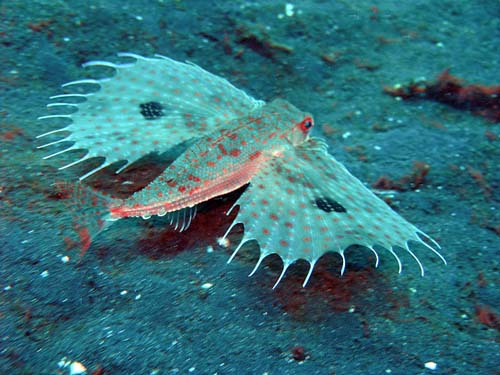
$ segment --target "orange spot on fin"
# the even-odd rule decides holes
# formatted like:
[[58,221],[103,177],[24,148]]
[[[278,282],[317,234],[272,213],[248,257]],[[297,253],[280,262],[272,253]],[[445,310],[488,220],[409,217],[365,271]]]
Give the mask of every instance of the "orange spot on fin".
[[223,155],[227,155],[228,153],[224,145],[223,144],[219,144],[218,147],[220,151],[222,154]]
[[261,153],[260,151],[257,151],[253,153],[249,156],[250,161],[251,160],[252,161],[260,157]]
[[234,157],[238,157],[241,153],[241,150],[237,149],[233,149],[230,151],[230,155]]

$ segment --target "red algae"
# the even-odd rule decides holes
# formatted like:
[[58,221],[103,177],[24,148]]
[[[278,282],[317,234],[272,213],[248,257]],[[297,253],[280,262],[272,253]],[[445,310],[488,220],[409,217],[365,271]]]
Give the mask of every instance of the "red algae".
[[479,322],[488,327],[500,331],[500,315],[493,312],[489,306],[481,305],[476,305],[476,316]]
[[494,123],[500,123],[500,85],[494,85],[490,86],[477,84],[465,84],[462,79],[450,74],[448,69],[440,74],[435,81],[431,82],[423,80],[413,81],[406,85],[396,85],[392,87],[384,87],[384,92],[392,96],[398,97],[404,100],[417,99],[425,99],[432,100],[443,103],[458,109],[468,110],[475,114],[483,117]]

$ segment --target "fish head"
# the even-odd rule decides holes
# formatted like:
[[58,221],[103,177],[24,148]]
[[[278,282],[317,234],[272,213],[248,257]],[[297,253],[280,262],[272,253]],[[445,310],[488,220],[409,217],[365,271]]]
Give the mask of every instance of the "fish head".
[[298,146],[306,142],[309,138],[310,132],[314,125],[313,117],[307,114],[302,117],[302,119],[295,123],[292,129],[289,133],[287,137],[290,142],[294,146]]
[[280,131],[283,138],[285,138],[294,146],[299,146],[308,140],[310,132],[314,125],[313,117],[308,113],[301,111],[288,102],[282,99],[276,99],[269,104],[269,107],[273,108],[273,112],[278,115]]

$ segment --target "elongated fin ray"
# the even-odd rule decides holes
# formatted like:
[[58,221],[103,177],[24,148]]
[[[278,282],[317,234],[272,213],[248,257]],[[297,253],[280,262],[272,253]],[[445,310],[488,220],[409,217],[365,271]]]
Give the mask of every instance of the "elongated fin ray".
[[104,80],[90,79],[79,79],[81,80],[77,80],[69,82],[68,82],[62,85],[63,89],[65,87],[76,85],[87,84],[92,84],[101,85],[103,81]]
[[39,146],[36,147],[39,149],[40,149],[57,144],[59,143],[66,142],[68,141],[67,137],[56,141],[50,142],[46,144]]
[[377,251],[371,246],[367,246],[368,249],[374,254],[375,258],[375,268],[378,268],[379,264],[379,257]]
[[43,157],[43,159],[49,159],[56,156],[67,152],[73,150],[74,150],[78,149],[74,147],[74,145],[72,146],[54,153]]
[[109,67],[115,69],[129,68],[133,66],[133,64],[132,63],[128,64],[118,64],[107,61],[100,61],[96,60],[94,61],[90,61],[82,64],[82,67],[86,68],[87,67],[95,66],[104,67]]
[[245,239],[245,236],[240,242],[227,261],[227,263],[230,263],[234,258],[238,252],[245,243],[249,241],[250,240]]
[[82,98],[86,98],[94,94],[92,93],[81,94],[75,93],[71,93],[73,94],[62,94],[51,96],[50,95],[49,99],[53,99],[70,98],[75,97]]
[[121,167],[117,169],[116,173],[118,174],[122,172],[124,170],[133,163],[130,161],[125,162]]
[[284,276],[287,270],[290,265],[291,264],[287,262],[283,264],[283,268],[282,271],[277,280],[273,286],[272,289],[275,289],[278,285]]
[[78,107],[78,104],[72,103],[59,102],[55,103],[51,103],[47,104],[47,108],[55,107],[68,106],[74,107]]
[[341,276],[345,274],[344,273],[346,268],[346,257],[345,259],[344,251],[340,251],[339,253],[341,257],[342,261],[341,271],[340,272]]
[[105,162],[104,162],[98,165],[98,166],[87,172],[83,175],[79,177],[79,180],[82,181],[90,176],[107,167],[113,163]]
[[411,250],[408,245],[409,244],[405,244],[405,248],[408,253],[414,258],[417,263],[419,267],[421,272],[421,276],[423,277],[425,273],[424,267],[423,266],[421,262],[418,258]]
[[[418,241],[423,245],[425,246],[438,256],[445,265],[447,264],[447,262],[445,258],[444,258],[442,254],[441,254],[435,249],[431,246],[426,243],[426,242],[422,240]],[[433,241],[435,241],[431,238],[427,236],[427,238],[428,238]],[[437,243],[436,244],[437,246]]]
[[73,166],[91,158],[91,156],[87,153],[86,155],[77,160],[67,164],[61,167],[59,167],[59,170],[63,170]]
[[48,119],[61,118],[70,118],[70,120],[73,116],[70,114],[58,114],[56,115],[49,115],[41,116],[36,119],[41,120]]
[[260,265],[267,255],[261,252],[259,258],[251,272],[250,272],[248,276],[250,277],[253,276],[260,266]]
[[[48,135],[55,134],[55,133],[67,131],[67,128],[65,127],[62,128],[54,130],[41,134],[37,136],[36,137],[36,138],[40,138],[44,137]],[[67,139],[66,137],[65,139]]]
[[303,287],[307,287],[306,286],[309,281],[314,269],[315,263],[316,265],[316,260],[312,260],[314,261],[309,262],[309,267],[308,272],[302,285]]
[[400,259],[393,249],[393,248],[391,245],[388,249],[388,250],[393,256],[397,262],[398,266],[398,273],[400,274],[402,271],[402,263]]

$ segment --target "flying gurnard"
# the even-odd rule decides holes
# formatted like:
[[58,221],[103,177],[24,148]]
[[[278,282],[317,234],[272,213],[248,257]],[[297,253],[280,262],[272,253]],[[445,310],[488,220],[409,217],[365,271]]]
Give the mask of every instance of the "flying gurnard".
[[[378,249],[385,249],[394,255],[401,273],[402,264],[394,248],[404,249],[415,259],[423,275],[425,269],[407,243],[414,241],[428,248],[446,263],[435,241],[395,212],[327,152],[327,145],[322,139],[310,135],[314,122],[312,116],[280,98],[268,103],[253,98],[221,77],[214,75],[191,63],[182,63],[160,55],[150,58],[122,52],[120,58],[131,58],[134,62],[116,63],[104,61],[87,62],[84,66],[105,66],[115,70],[114,77],[103,79],[85,79],[67,83],[62,87],[74,87],[87,84],[99,85],[97,92],[63,94],[50,97],[59,101],[48,104],[49,108],[76,107],[78,111],[68,114],[50,114],[39,119],[70,119],[69,123],[39,136],[44,137],[62,132],[64,137],[40,146],[42,148],[62,144],[66,146],[44,158],[50,158],[72,150],[87,150],[84,156],[60,168],[64,169],[93,158],[101,158],[102,164],[81,176],[80,181],[113,163],[122,162],[119,173],[132,163],[152,152],[165,152],[185,141],[189,145],[181,155],[147,186],[125,199],[112,198],[86,187],[80,182],[74,192],[78,221],[75,228],[84,251],[89,247],[92,238],[114,220],[129,217],[170,216],[170,221],[182,230],[188,227],[198,204],[249,185],[228,213],[238,205],[238,213],[223,238],[240,222],[244,227],[243,237],[234,250],[231,260],[247,241],[256,240],[260,247],[260,256],[251,275],[256,271],[264,258],[271,254],[278,254],[284,263],[276,287],[290,265],[301,258],[309,262],[309,270],[304,282],[305,287],[319,258],[327,252],[337,252],[342,258],[342,274],[345,269],[345,250],[352,245],[361,245],[372,251],[379,265]],[[75,103],[75,98],[84,98],[83,102]]]

